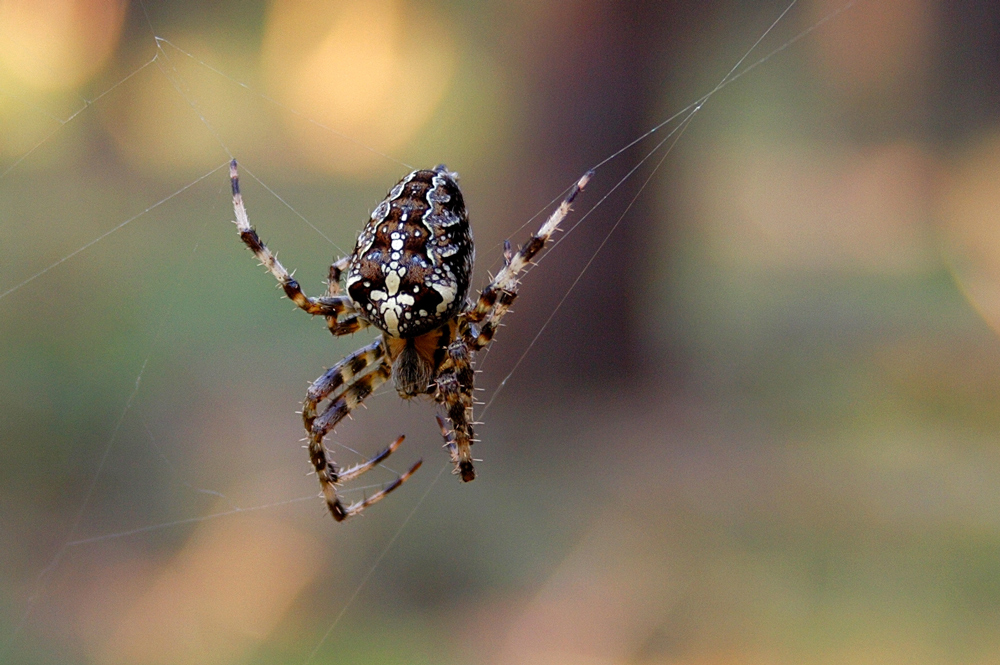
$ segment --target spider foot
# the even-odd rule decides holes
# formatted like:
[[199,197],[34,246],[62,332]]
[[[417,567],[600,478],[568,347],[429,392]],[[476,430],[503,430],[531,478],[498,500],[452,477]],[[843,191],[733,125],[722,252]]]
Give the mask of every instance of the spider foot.
[[[400,435],[394,442],[371,458],[342,471],[338,471],[335,465],[327,461],[328,457],[324,448],[320,461],[314,460],[319,477],[323,495],[333,518],[339,522],[360,512],[365,508],[380,500],[411,477],[422,464],[422,460],[418,460],[409,470],[384,487],[378,492],[360,501],[344,506],[337,491],[337,485],[354,479],[378,465],[392,454],[402,443],[405,437]],[[315,445],[322,445],[317,440]]]
[[409,470],[387,485],[380,491],[360,501],[352,503],[345,508],[338,497],[331,501],[327,501],[330,512],[334,519],[339,522],[356,515],[369,506],[379,501],[406,481],[417,471],[422,464],[422,460],[418,460]]
[[384,449],[368,460],[337,473],[334,482],[342,483],[347,482],[356,478],[379,464],[395,452],[404,440],[406,436],[400,435],[394,442]]
[[475,479],[476,475],[472,461],[468,459],[464,459],[460,453],[459,448],[455,441],[454,433],[448,429],[444,420],[441,416],[436,416],[437,421],[442,435],[445,441],[444,447],[448,449],[451,460],[455,467],[453,471],[453,475],[460,475],[463,482],[470,482]]

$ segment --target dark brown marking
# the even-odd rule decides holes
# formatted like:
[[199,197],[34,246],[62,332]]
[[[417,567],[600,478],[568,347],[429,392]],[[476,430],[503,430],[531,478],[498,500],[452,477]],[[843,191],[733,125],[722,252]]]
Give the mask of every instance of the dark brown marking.
[[356,375],[366,368],[368,364],[367,360],[363,357],[356,357],[351,361],[350,366],[351,372]]
[[[415,171],[399,182],[376,209],[376,213],[360,233],[348,277],[348,290],[358,307],[373,325],[392,337],[413,338],[435,329],[454,317],[463,305],[468,294],[474,251],[467,213],[462,195],[455,178],[443,166],[433,170]],[[402,190],[397,197],[391,195],[398,188]]]
[[[508,240],[503,247],[504,267],[470,308],[466,304],[474,252],[465,204],[455,176],[442,165],[430,170],[414,171],[393,188],[361,232],[353,255],[336,260],[329,268],[326,296],[310,299],[262,241],[249,221],[241,198],[235,159],[230,170],[236,222],[242,241],[274,275],[288,297],[307,313],[324,316],[333,335],[353,333],[371,323],[384,332],[378,342],[353,353],[310,385],[301,415],[309,437],[309,453],[334,520],[342,521],[381,499],[408,479],[421,466],[421,460],[370,498],[344,506],[334,486],[353,479],[385,460],[403,442],[403,436],[365,462],[343,471],[330,460],[322,438],[390,376],[396,377],[397,389],[404,398],[430,391],[452,425],[451,432],[439,416],[437,420],[457,473],[465,483],[477,477],[470,452],[474,439],[472,413],[474,382],[472,355],[489,343],[517,295],[518,277],[548,241],[570,209],[570,205],[593,174],[587,173],[536,233],[515,252]],[[347,270],[348,296],[341,295],[340,279]],[[324,410],[317,415],[318,406],[329,398]],[[402,384],[397,374],[410,376]]]

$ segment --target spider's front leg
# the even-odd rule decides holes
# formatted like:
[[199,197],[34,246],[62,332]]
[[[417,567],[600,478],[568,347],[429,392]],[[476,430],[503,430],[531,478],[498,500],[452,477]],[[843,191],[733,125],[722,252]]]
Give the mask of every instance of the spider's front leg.
[[569,212],[574,199],[585,187],[593,175],[593,171],[588,171],[572,188],[559,206],[539,229],[516,253],[512,251],[509,242],[505,243],[504,266],[488,286],[484,288],[476,304],[463,315],[462,336],[471,351],[477,351],[485,347],[492,339],[502,319],[517,296],[518,276],[545,246]]
[[[311,315],[322,315],[337,321],[341,315],[350,315],[342,322],[346,328],[343,333],[334,325],[330,325],[331,332],[335,334],[344,334],[354,332],[365,325],[358,320],[352,301],[347,295],[331,294],[316,298],[306,296],[298,283],[282,265],[258,235],[255,229],[249,222],[247,213],[240,191],[237,163],[235,159],[230,163],[230,172],[235,220],[241,239],[263,265],[275,276],[286,295],[290,299],[299,307]],[[331,266],[331,270],[340,263]]]
[[330,266],[328,274],[326,296],[336,296],[340,294],[341,289],[340,282],[343,272],[349,268],[351,260],[351,256],[344,256],[334,262]]
[[442,433],[455,466],[454,473],[459,475],[464,482],[470,482],[476,477],[471,454],[471,445],[474,441],[474,434],[471,421],[474,389],[474,374],[468,345],[459,337],[449,344],[441,370],[436,380],[434,399],[443,405],[448,419],[453,429],[451,437],[442,425]]
[[475,304],[459,316],[457,337],[449,345],[435,385],[435,400],[443,405],[453,430],[450,434],[442,424],[442,433],[455,465],[455,472],[467,483],[475,478],[471,446],[475,440],[471,422],[474,390],[474,374],[471,361],[472,354],[488,345],[506,312],[517,296],[518,276],[544,247],[568,213],[575,198],[589,181],[594,173],[588,171],[574,186],[559,206],[533,236],[515,253],[505,242],[504,267],[483,291]]
[[[316,472],[329,509],[335,520],[341,521],[360,512],[368,506],[380,500],[408,479],[420,466],[422,461],[418,460],[410,469],[380,491],[363,500],[344,507],[336,491],[336,484],[352,480],[379,464],[398,448],[404,439],[402,435],[385,449],[367,461],[341,471],[329,457],[322,441],[326,434],[389,377],[391,369],[384,361],[384,343],[379,340],[353,353],[328,370],[311,385],[304,402],[302,416],[308,436],[308,448],[311,462]],[[321,414],[317,415],[318,404],[345,385],[343,392],[333,400]],[[363,373],[374,365],[374,371]]]
[[[333,336],[340,336],[357,332],[370,325],[368,321],[357,314],[352,314],[341,319],[334,315],[325,317],[328,328]],[[340,296],[341,288],[340,284],[341,274],[350,267],[351,256],[345,256],[332,263],[329,269],[326,294],[327,298]]]

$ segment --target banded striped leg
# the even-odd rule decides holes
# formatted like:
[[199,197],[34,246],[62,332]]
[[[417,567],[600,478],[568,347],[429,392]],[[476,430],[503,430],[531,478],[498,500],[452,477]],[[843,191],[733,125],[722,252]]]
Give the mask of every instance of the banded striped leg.
[[457,448],[453,431],[448,429],[445,419],[439,415],[435,416],[440,432],[445,443],[443,447],[447,448],[452,458],[452,461],[455,462],[457,458]]
[[325,372],[310,385],[303,406],[302,416],[306,430],[310,432],[313,422],[316,418],[318,405],[331,394],[343,386],[348,384],[382,359],[386,353],[381,337],[374,342],[362,348],[347,356]]
[[[303,409],[303,417],[308,433],[308,447],[311,461],[315,469],[331,515],[339,522],[356,514],[380,500],[407,480],[423,463],[419,459],[410,469],[380,491],[363,500],[344,507],[336,491],[336,484],[352,480],[380,463],[399,447],[405,438],[401,436],[385,449],[369,460],[342,471],[329,459],[322,439],[331,430],[391,375],[391,367],[384,362],[384,349],[379,341],[349,356],[325,373],[310,387]],[[331,401],[322,414],[316,416],[316,408],[319,402],[343,384],[347,386],[342,393]],[[375,370],[357,377],[358,372],[376,363]]]
[[487,287],[482,292],[475,306],[463,316],[465,322],[480,326],[464,326],[464,336],[472,351],[480,350],[490,342],[503,316],[507,312],[517,295],[518,276],[530,263],[533,258],[541,251],[570,211],[574,200],[587,184],[594,173],[590,171],[580,178],[559,206],[533,236],[516,253],[512,252],[509,243],[505,243],[505,265]]
[[[230,163],[230,172],[235,220],[241,239],[267,269],[275,276],[286,295],[290,299],[299,307],[311,315],[321,315],[338,319],[342,314],[357,315],[350,297],[343,295],[331,295],[315,298],[306,296],[298,283],[282,265],[258,235],[255,229],[250,225],[239,187],[239,182],[236,159]],[[353,333],[358,327],[348,331]],[[344,334],[335,331],[334,334]]]
[[[334,336],[340,336],[357,332],[369,326],[368,321],[357,314],[353,314],[341,319],[336,316],[326,316],[327,327]],[[326,297],[335,297],[340,295],[340,278],[342,274],[350,265],[350,256],[340,258],[331,264],[328,275]]]
[[329,269],[327,283],[327,290],[326,295],[331,296],[335,296],[340,294],[340,281],[342,273],[347,270],[350,264],[351,256],[345,256],[332,263]]
[[336,316],[330,316],[326,316],[327,327],[334,336],[340,336],[355,333],[365,328],[369,325],[366,320],[357,315],[351,315],[338,320]]
[[471,445],[474,441],[474,434],[471,421],[473,401],[474,375],[469,352],[465,342],[458,340],[449,345],[446,358],[436,381],[435,400],[442,404],[453,429],[451,433],[446,430],[441,419],[437,418],[455,467],[453,473],[458,474],[464,482],[470,482],[476,477],[471,454]]

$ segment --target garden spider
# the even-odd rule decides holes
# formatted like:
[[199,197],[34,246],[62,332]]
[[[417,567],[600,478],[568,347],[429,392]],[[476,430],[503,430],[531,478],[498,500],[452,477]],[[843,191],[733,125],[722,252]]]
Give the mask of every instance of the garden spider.
[[[374,324],[382,333],[374,342],[345,357],[314,381],[307,391],[302,412],[310,457],[330,512],[337,522],[357,514],[401,485],[420,467],[422,460],[377,493],[344,507],[335,486],[358,477],[387,458],[403,442],[403,435],[371,459],[342,471],[330,459],[322,438],[390,376],[400,397],[407,399],[426,394],[439,404],[451,427],[450,432],[440,414],[437,419],[457,475],[467,482],[476,478],[470,446],[474,442],[471,418],[474,386],[473,354],[487,346],[517,294],[518,276],[551,237],[570,210],[571,203],[593,174],[585,174],[533,237],[515,253],[505,241],[504,266],[473,304],[466,301],[475,253],[468,217],[457,179],[444,165],[412,172],[396,184],[377,207],[360,234],[353,253],[330,265],[327,292],[321,297],[306,297],[297,281],[284,268],[250,225],[239,187],[236,160],[229,165],[236,223],[242,241],[277,279],[289,299],[309,314],[324,316],[332,335],[341,336]],[[340,278],[346,272],[346,294],[340,293]],[[318,405],[329,398],[321,412]]]

